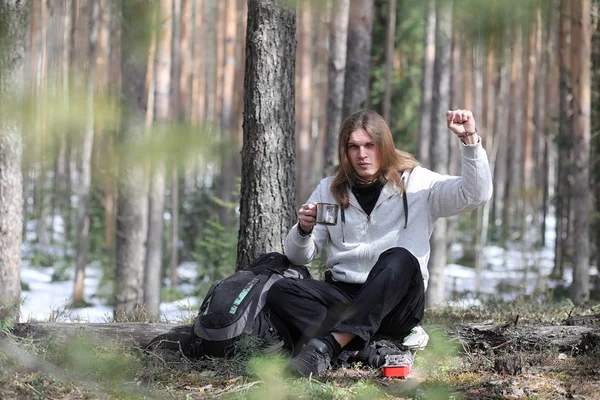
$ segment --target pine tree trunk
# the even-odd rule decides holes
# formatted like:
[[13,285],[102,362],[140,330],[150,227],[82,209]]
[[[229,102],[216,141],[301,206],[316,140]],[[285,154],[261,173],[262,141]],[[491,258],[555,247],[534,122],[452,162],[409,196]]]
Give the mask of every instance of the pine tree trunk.
[[283,250],[283,240],[295,218],[294,152],[295,148],[294,115],[295,40],[296,22],[295,12],[276,0],[248,0],[248,30],[246,46],[246,71],[244,89],[244,141],[242,153],[242,174],[240,216],[240,227],[238,239],[237,266],[246,265],[262,252]]
[[76,265],[73,298],[73,304],[80,304],[84,302],[84,288],[85,268],[87,263],[89,223],[89,209],[90,199],[92,154],[94,139],[94,101],[96,82],[96,64],[100,17],[100,2],[93,2],[90,19],[91,23],[89,41],[89,66],[86,87],[86,120],[78,171],[79,178],[78,191],[78,213],[77,234]]
[[205,100],[206,86],[206,62],[202,53],[206,51],[205,42],[205,22],[203,18],[205,8],[203,0],[194,0],[194,4],[193,57],[192,86],[191,113],[191,121],[193,125],[199,124],[205,117],[206,104]]
[[[21,157],[22,151],[21,127],[14,121],[3,119],[0,124],[0,289],[0,319],[9,318],[18,321],[21,290],[20,275],[23,216]],[[0,25],[4,35],[2,39],[4,50],[8,52],[0,59],[0,68],[3,72],[0,82],[0,106],[3,111],[7,105],[8,99],[14,98],[11,92],[17,87],[23,84],[23,63],[25,42],[28,12],[25,3],[2,0],[0,4]]]
[[297,207],[302,204],[307,200],[310,193],[310,177],[311,125],[311,110],[313,98],[312,87],[312,19],[310,2],[300,2],[298,10],[300,14],[298,20],[297,32],[298,40],[298,45],[296,65],[296,85],[297,89],[296,94],[296,129],[297,133],[296,144],[296,183],[297,189],[296,198],[298,202]]
[[428,0],[426,15],[424,41],[424,53],[422,65],[421,98],[419,115],[420,115],[418,138],[418,158],[420,163],[426,167],[430,167],[430,154],[432,112],[433,78],[436,46],[435,39],[436,15],[436,9],[435,0]]
[[181,15],[180,20],[181,29],[179,45],[180,72],[179,81],[179,97],[177,114],[180,120],[185,121],[189,119],[190,113],[190,86],[192,70],[192,52],[191,48],[192,40],[192,0],[181,0]]
[[396,10],[397,0],[389,0],[388,20],[386,44],[386,59],[384,83],[383,116],[388,125],[391,125],[391,101],[393,62],[395,45],[396,27]]
[[494,130],[496,132],[495,137],[495,147],[497,152],[493,175],[494,187],[495,192],[492,201],[490,213],[494,229],[498,230],[502,222],[501,215],[504,196],[505,183],[508,178],[507,173],[507,160],[509,156],[509,151],[503,146],[503,151],[499,151],[501,144],[508,143],[508,130],[509,124],[508,120],[510,97],[510,73],[511,69],[510,60],[510,49],[505,49],[503,59],[505,60],[500,71],[500,80],[497,99],[494,105],[496,108],[496,114]]
[[346,75],[344,85],[344,100],[342,118],[345,118],[351,114],[359,110],[367,107],[369,98],[370,63],[371,59],[372,37],[372,30],[374,14],[374,0],[351,0],[348,26],[347,49]]
[[[116,286],[115,319],[124,319],[133,316],[137,306],[141,299],[143,281],[145,246],[147,234],[148,203],[145,170],[143,165],[133,164],[128,160],[120,159],[117,213],[116,271]],[[122,24],[120,45],[121,51],[121,74],[122,78],[121,93],[126,109],[121,119],[121,133],[122,143],[127,140],[131,146],[143,137],[145,128],[145,109],[146,105],[145,84],[148,51],[151,40],[151,7],[147,0],[129,0],[121,3]]]
[[239,174],[241,171],[241,158],[239,154],[242,148],[243,128],[244,86],[245,50],[246,27],[247,19],[247,0],[237,0],[237,21],[238,27],[236,31],[235,60],[235,73],[234,96],[232,116],[234,120],[232,130],[233,140],[237,153],[235,169]]
[[216,8],[216,45],[215,74],[216,78],[215,87],[215,126],[220,127],[223,101],[224,87],[224,46],[225,36],[226,0],[218,0]]
[[589,277],[590,246],[589,241],[589,218],[591,210],[590,173],[590,149],[591,131],[590,127],[591,97],[591,5],[590,0],[572,0],[571,5],[572,24],[571,29],[572,38],[571,43],[571,70],[573,98],[572,134],[573,140],[573,153],[577,155],[573,160],[573,183],[571,187],[571,196],[574,213],[574,231],[578,235],[578,240],[574,240],[573,257],[573,280],[570,297],[574,304],[579,305],[588,301],[590,296]]
[[[519,140],[516,129],[520,129],[520,111],[518,105],[520,102],[521,97],[519,77],[521,73],[521,36],[518,32],[515,36],[512,47],[510,81],[510,96],[511,100],[509,104],[508,129],[508,134],[507,143],[515,143]],[[515,177],[518,173],[518,169],[514,166],[518,165],[518,159],[517,146],[514,151],[510,151],[507,155],[506,172],[506,178],[504,188],[504,195],[502,211],[503,231],[503,237],[507,238],[509,234],[513,219],[514,211],[512,202],[517,198],[515,188],[519,186]]]
[[[465,98],[464,87],[465,73],[463,65],[463,60],[465,51],[462,38],[457,32],[453,32],[452,45],[452,56],[451,95],[450,109],[468,109],[465,105]],[[449,174],[456,176],[460,174],[462,169],[460,145],[459,143],[450,144],[449,155]],[[455,223],[457,218],[453,217],[449,219],[449,230]]]
[[338,156],[337,140],[342,122],[342,110],[344,98],[344,86],[346,66],[349,8],[350,0],[332,0],[331,11],[331,18],[329,32],[329,44],[328,83],[326,137],[325,144],[324,167],[325,175],[335,165],[339,163]]
[[546,220],[548,209],[549,188],[548,175],[549,170],[548,155],[548,134],[546,124],[547,82],[550,80],[548,59],[549,55],[544,44],[548,42],[551,43],[549,33],[551,26],[551,21],[544,22],[541,16],[541,11],[538,11],[538,29],[536,41],[536,52],[538,55],[539,65],[536,76],[536,93],[535,120],[536,152],[538,161],[537,166],[537,176],[535,187],[540,188],[537,192],[536,208],[540,211],[536,214],[540,215],[539,226],[540,243],[541,247],[545,247]]
[[560,9],[558,39],[559,65],[559,129],[557,141],[558,153],[556,188],[556,232],[554,276],[562,278],[564,271],[564,259],[566,247],[566,232],[568,228],[567,198],[568,188],[567,178],[568,174],[568,164],[570,159],[569,130],[570,111],[569,96],[569,80],[570,62],[569,57],[570,35],[570,13],[569,0],[560,0]]
[[[166,186],[166,166],[162,160],[155,160],[152,167],[152,178],[150,182],[148,233],[145,271],[144,292],[144,302],[148,312],[158,317],[159,311],[163,258],[165,194]],[[171,86],[171,63],[173,35],[173,0],[161,0],[161,10],[159,20],[161,24],[157,39],[156,62],[155,119],[160,129],[165,129],[170,118]]]
[[309,163],[310,167],[309,176],[309,182],[314,185],[322,178],[324,171],[324,165],[326,125],[327,116],[326,112],[327,96],[328,43],[327,41],[329,25],[329,13],[326,11],[325,17],[321,16],[322,8],[317,6],[313,8],[314,33],[313,38],[313,100],[311,106],[311,137],[315,146],[314,150],[310,152]]
[[[434,89],[432,98],[430,162],[433,170],[442,174],[448,174],[448,152],[451,135],[448,131],[445,121],[445,114],[450,106],[450,75],[451,69],[452,3],[446,5],[438,4],[436,9],[435,46],[435,57],[433,79],[433,85]],[[430,240],[431,248],[431,256],[429,262],[430,277],[429,282],[429,287],[426,293],[426,301],[429,306],[440,305],[444,300],[444,270],[447,259],[447,220],[443,218],[437,221]]]
[[170,252],[170,257],[169,268],[171,279],[171,287],[177,287],[179,282],[178,280],[179,230],[179,187],[178,172],[176,167],[172,167],[171,186],[171,213],[172,217],[171,219]]
[[217,78],[216,74],[217,62],[217,42],[216,27],[218,16],[217,0],[204,0],[204,10],[205,20],[203,18],[205,39],[204,42],[206,47],[202,57],[205,61],[206,65],[206,73],[205,78],[206,86],[205,90],[206,108],[205,121],[210,126],[216,119],[216,86]]
[[[235,66],[235,42],[237,26],[237,9],[236,0],[227,0],[223,2],[224,6],[222,19],[224,27],[223,42],[219,44],[223,49],[222,80],[221,85],[222,89],[220,123],[223,140],[223,147],[221,153],[221,172],[218,184],[219,198],[227,203],[231,202],[234,189],[239,172],[239,150],[233,135],[233,114]],[[226,207],[219,207],[220,223],[228,229],[231,227],[233,218],[231,210]]]

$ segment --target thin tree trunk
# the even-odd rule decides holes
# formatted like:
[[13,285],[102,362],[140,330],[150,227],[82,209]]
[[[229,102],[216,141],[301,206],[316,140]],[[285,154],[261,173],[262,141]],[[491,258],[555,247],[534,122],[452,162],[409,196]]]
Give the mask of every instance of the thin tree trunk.
[[[147,234],[148,203],[145,170],[144,165],[132,164],[129,160],[120,159],[117,214],[116,273],[116,288],[115,319],[126,319],[133,316],[141,299],[143,281],[145,246]],[[121,94],[127,108],[121,120],[121,135],[123,140],[138,141],[143,137],[145,129],[144,125],[146,101],[144,94],[148,51],[151,40],[151,32],[148,28],[152,20],[151,4],[146,0],[129,0],[121,3],[122,24],[120,45],[121,51],[121,73],[122,77]]]
[[296,85],[297,89],[296,94],[296,129],[297,133],[296,146],[296,185],[297,189],[296,198],[298,203],[297,207],[302,204],[307,200],[311,190],[309,178],[310,174],[311,128],[311,110],[313,98],[312,85],[312,18],[310,2],[300,2],[298,10],[300,14],[298,20],[297,32],[298,40],[298,45],[296,65]]
[[224,46],[225,36],[226,0],[218,0],[216,8],[216,43],[215,76],[216,81],[215,84],[215,126],[222,127],[220,126],[221,120],[221,112],[223,103],[224,85]]
[[[294,96],[296,16],[293,10],[280,4],[278,0],[248,0],[248,32],[246,40],[246,66],[244,106],[244,134],[240,212],[240,229],[238,237],[237,266],[246,265],[264,251],[283,251],[283,239],[292,225],[295,218],[294,156],[295,144],[294,121]],[[271,32],[270,40],[264,40],[259,32]]]
[[206,79],[205,81],[206,71],[206,62],[203,53],[206,49],[205,42],[205,24],[203,19],[204,11],[204,4],[203,0],[194,0],[194,18],[193,61],[192,84],[191,117],[192,124],[196,125],[204,120],[206,107],[205,99]]
[[[461,38],[457,32],[453,32],[452,45],[452,53],[451,98],[450,109],[466,109],[464,97],[465,96],[464,89],[465,72],[463,66],[463,57],[464,51]],[[460,143],[451,143],[449,151],[449,174],[455,176],[460,174],[461,170],[461,158]],[[449,229],[457,222],[457,218],[451,217],[449,220]]]
[[571,195],[574,213],[574,230],[577,234],[579,239],[574,241],[573,256],[573,280],[570,297],[574,304],[579,305],[588,301],[590,296],[589,277],[590,248],[589,241],[589,218],[591,210],[590,171],[590,151],[591,129],[590,125],[591,99],[591,5],[590,0],[573,0],[571,4],[572,20],[571,33],[572,37],[571,44],[571,68],[573,99],[572,136],[573,140],[573,152],[578,157],[574,157],[573,182],[571,189]]
[[548,95],[548,83],[551,79],[549,64],[549,58],[550,54],[548,48],[552,42],[550,34],[552,27],[551,20],[544,22],[541,16],[541,11],[538,11],[538,30],[536,42],[536,51],[539,55],[540,66],[536,78],[536,115],[535,120],[536,134],[538,146],[538,157],[541,161],[541,165],[538,169],[538,177],[536,185],[540,190],[537,197],[537,207],[540,211],[540,246],[546,247],[546,220],[548,212],[549,185],[548,176],[550,168],[549,163],[548,141],[549,133],[546,126],[547,114],[551,111],[546,109],[548,103],[547,99]]
[[429,157],[431,138],[432,109],[433,81],[433,73],[436,54],[435,32],[436,22],[436,4],[435,0],[428,0],[426,15],[424,41],[424,52],[422,66],[423,76],[422,74],[421,89],[420,116],[418,138],[418,158],[421,164],[426,167],[430,167],[430,157]]
[[237,19],[238,29],[236,30],[235,47],[235,73],[234,96],[232,116],[234,120],[232,130],[233,140],[236,151],[238,154],[235,159],[237,163],[234,170],[241,174],[241,159],[239,154],[242,148],[243,128],[244,86],[245,50],[246,27],[247,19],[247,0],[237,0]]
[[324,171],[324,165],[326,125],[327,115],[326,116],[327,94],[328,44],[329,14],[327,7],[323,16],[321,7],[313,7],[313,22],[314,26],[313,45],[313,69],[312,73],[313,79],[313,101],[311,107],[311,139],[316,147],[315,150],[310,152],[309,163],[310,167],[309,180],[310,184],[315,184],[322,178]]
[[[222,72],[221,93],[221,111],[220,118],[221,134],[223,135],[221,155],[221,172],[218,187],[220,199],[227,203],[231,202],[232,195],[239,172],[239,151],[233,138],[233,104],[235,69],[235,42],[237,26],[236,0],[225,0],[224,5],[222,20],[224,27],[223,41],[217,45],[223,47],[223,63],[220,67]],[[219,216],[221,224],[228,228],[232,225],[232,211],[226,207],[219,207]]]
[[346,72],[344,87],[344,99],[342,119],[357,111],[366,107],[368,103],[369,97],[370,62],[371,58],[372,38],[372,31],[374,12],[374,0],[351,0],[348,27]]
[[218,16],[217,0],[204,0],[205,11],[204,27],[206,49],[203,53],[203,57],[206,63],[206,98],[206,115],[205,120],[210,127],[216,118],[216,85],[217,79],[216,75],[217,61],[217,48],[216,27]]
[[510,49],[505,49],[503,58],[504,62],[500,70],[498,95],[495,104],[496,110],[495,127],[494,125],[495,137],[496,159],[494,165],[494,171],[495,195],[493,199],[492,210],[490,210],[491,216],[492,226],[499,230],[500,213],[502,212],[502,206],[504,197],[505,183],[508,178],[507,171],[507,160],[509,156],[509,151],[503,146],[504,151],[498,151],[500,144],[508,143],[508,135],[509,125],[508,118],[509,114],[510,92],[510,76],[511,72],[510,55]]
[[[166,186],[166,166],[162,160],[155,160],[152,166],[152,177],[150,185],[149,206],[148,236],[146,258],[146,269],[144,285],[144,302],[149,313],[158,316],[159,312],[163,258],[165,194]],[[161,24],[157,40],[156,62],[155,119],[159,128],[165,130],[170,117],[170,103],[172,99],[170,95],[171,85],[171,64],[173,33],[173,0],[161,0],[161,10],[159,20]],[[163,130],[160,134],[166,134]]]
[[178,261],[179,239],[179,187],[178,172],[176,166],[173,166],[172,170],[171,183],[171,219],[170,252],[170,257],[169,268],[171,280],[171,287],[173,288],[178,286]]
[[559,129],[557,141],[558,152],[556,190],[556,232],[554,276],[563,278],[564,269],[564,259],[566,246],[565,233],[568,227],[567,199],[568,187],[567,177],[568,173],[568,165],[570,158],[570,146],[568,142],[569,122],[570,118],[569,89],[570,62],[569,58],[570,34],[570,9],[568,0],[560,0],[560,9],[558,39],[559,65]]
[[350,0],[332,0],[331,13],[331,19],[329,29],[329,50],[328,77],[327,120],[324,162],[325,175],[332,167],[338,163],[338,157],[337,138],[341,127],[342,119],[342,110],[344,98],[344,85],[346,68],[346,64],[349,10]]
[[96,69],[97,49],[100,19],[100,2],[94,2],[91,8],[90,22],[91,22],[89,42],[89,66],[86,87],[86,122],[79,162],[78,209],[76,264],[73,297],[73,305],[81,305],[84,301],[84,286],[85,268],[87,263],[88,249],[89,219],[89,212],[91,181],[91,172],[92,154],[94,139],[94,101],[96,82]]
[[[521,96],[519,89],[521,85],[518,79],[521,69],[521,42],[520,34],[516,33],[514,38],[512,47],[510,81],[510,98],[512,99],[509,105],[509,119],[507,143],[515,143],[518,139],[516,130],[519,126],[520,114],[519,110],[517,106],[519,104]],[[503,214],[502,218],[503,224],[503,238],[507,238],[509,234],[513,219],[512,219],[514,211],[512,201],[516,198],[515,193],[515,188],[518,184],[514,178],[517,173],[514,165],[518,165],[518,155],[516,150],[508,152],[506,162],[506,178],[504,188],[504,203],[502,209]]]
[[388,0],[389,7],[388,14],[388,22],[386,44],[386,59],[384,83],[383,116],[388,125],[391,125],[391,102],[392,82],[393,62],[395,45],[396,27],[396,8],[397,0]]
[[[438,4],[436,10],[436,22],[435,33],[436,53],[434,65],[434,89],[432,99],[430,160],[432,169],[441,174],[448,174],[448,152],[450,136],[445,121],[445,114],[450,105],[450,84],[452,21],[452,3]],[[440,305],[444,299],[444,270],[447,259],[447,219],[441,218],[435,223],[435,228],[430,240],[431,248],[431,257],[429,263],[430,276],[428,289],[426,293],[426,301],[429,306]]]
[[190,113],[190,86],[193,60],[191,47],[192,43],[192,4],[192,0],[181,0],[181,28],[179,46],[180,72],[179,81],[179,106],[177,112],[180,120],[185,121],[189,119]]
[[[497,141],[495,128],[495,106],[494,101],[497,97],[495,92],[496,86],[496,66],[493,49],[490,45],[487,50],[485,78],[483,92],[483,101],[484,105],[482,115],[486,116],[482,123],[482,128],[485,133],[485,147],[489,155],[489,161],[492,174],[494,174],[497,151]],[[478,230],[475,243],[475,265],[476,277],[475,290],[478,295],[481,291],[481,278],[485,265],[485,259],[483,251],[488,241],[489,226],[492,201],[491,200],[478,209]]]

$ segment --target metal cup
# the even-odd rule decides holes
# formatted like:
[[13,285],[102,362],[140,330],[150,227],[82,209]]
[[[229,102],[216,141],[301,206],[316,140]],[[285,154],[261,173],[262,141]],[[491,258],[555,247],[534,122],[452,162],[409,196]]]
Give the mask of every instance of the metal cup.
[[318,224],[329,225],[336,225],[338,216],[339,205],[331,203],[317,203],[317,212],[316,221]]

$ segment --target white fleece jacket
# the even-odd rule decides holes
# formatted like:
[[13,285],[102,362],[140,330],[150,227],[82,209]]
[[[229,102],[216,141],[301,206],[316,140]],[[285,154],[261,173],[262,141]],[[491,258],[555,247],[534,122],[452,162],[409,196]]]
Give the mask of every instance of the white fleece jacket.
[[[285,253],[293,264],[308,264],[327,245],[329,253],[326,259],[326,267],[332,271],[333,280],[350,283],[364,283],[370,271],[381,253],[393,247],[404,247],[418,259],[426,289],[429,276],[427,266],[430,255],[429,241],[436,219],[472,210],[489,200],[492,194],[492,180],[487,155],[481,144],[462,145],[462,177],[442,175],[422,167],[417,167],[411,172],[404,172],[403,178],[407,186],[408,222],[405,229],[405,216],[401,190],[389,181],[383,188],[370,217],[365,213],[353,193],[349,190],[350,205],[344,210],[345,223],[339,214],[337,225],[330,226],[317,224],[310,235],[302,238],[295,224],[287,235],[285,242]],[[306,203],[322,202],[337,203],[330,190],[333,177],[323,178]]]

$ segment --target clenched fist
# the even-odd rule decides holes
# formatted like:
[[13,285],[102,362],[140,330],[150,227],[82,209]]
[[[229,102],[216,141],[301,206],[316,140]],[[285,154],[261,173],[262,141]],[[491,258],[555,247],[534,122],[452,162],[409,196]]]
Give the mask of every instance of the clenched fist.
[[470,110],[462,110],[450,110],[446,112],[447,122],[448,128],[453,132],[466,144],[474,144],[478,142],[479,138],[476,128],[476,123],[472,113]]

